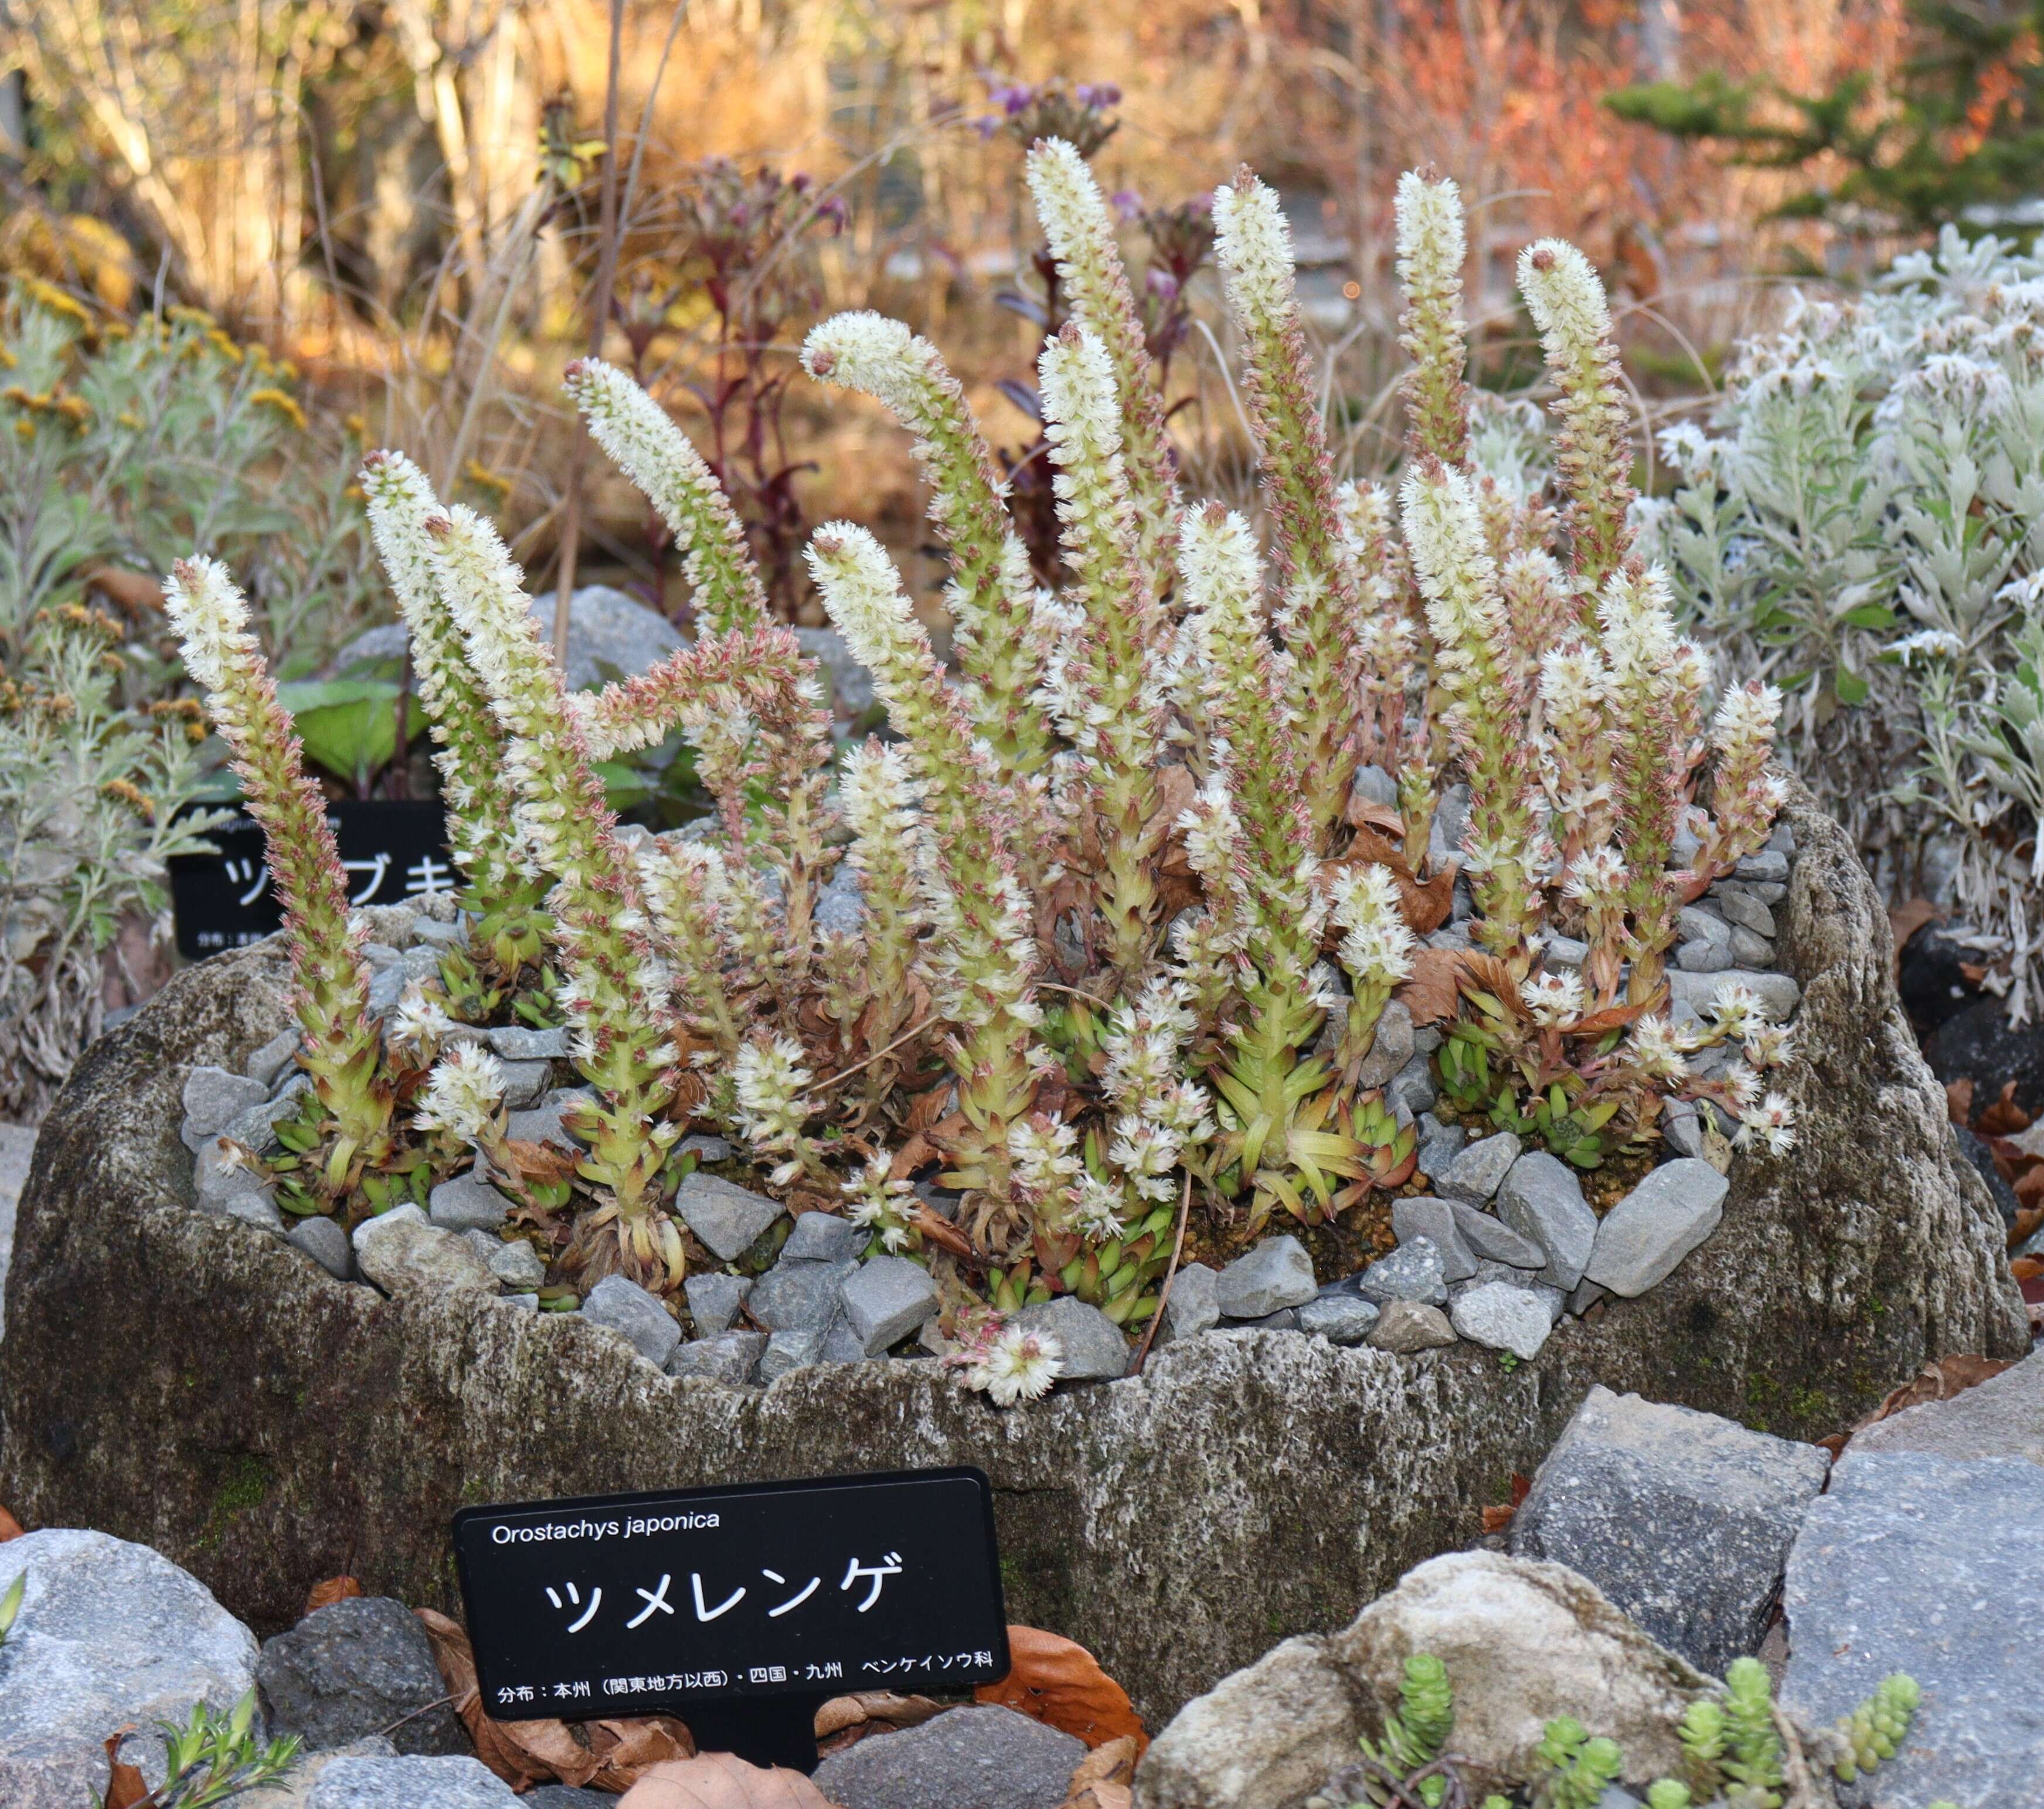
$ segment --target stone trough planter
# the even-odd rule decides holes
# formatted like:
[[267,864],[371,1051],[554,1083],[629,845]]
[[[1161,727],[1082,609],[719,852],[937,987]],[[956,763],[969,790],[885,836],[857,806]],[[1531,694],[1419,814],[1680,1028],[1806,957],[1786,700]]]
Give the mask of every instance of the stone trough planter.
[[2027,1334],[1985,1188],[1954,1150],[1943,1104],[1895,1001],[1888,924],[1842,832],[1800,797],[1789,812],[1800,854],[1780,916],[1779,965],[1802,985],[1798,1059],[1785,1073],[1802,1127],[1790,1156],[1737,1158],[1717,1231],[1653,1292],[1562,1323],[1533,1361],[1512,1365],[1470,1342],[1408,1357],[1279,1330],[1209,1334],[1158,1350],[1142,1377],[1077,1388],[1002,1412],[928,1363],[886,1361],[800,1368],[763,1389],[661,1373],[615,1334],[582,1319],[521,1312],[483,1290],[345,1283],[254,1225],[190,1211],[191,1157],[179,1143],[181,1088],[194,1064],[239,1065],[286,1024],[282,962],[267,944],[191,970],[91,1052],[44,1126],[23,1201],[0,1353],[0,1494],[27,1524],[90,1526],[152,1545],[204,1579],[229,1609],[268,1633],[295,1619],[311,1583],[344,1571],[406,1601],[454,1605],[448,1517],[466,1502],[943,1464],[978,1464],[994,1481],[1011,1615],[1091,1645],[1154,1724],[1287,1634],[1337,1627],[1415,1562],[1469,1541],[1516,1471],[1530,1473],[1594,1382],[1812,1438],[1842,1427],[1930,1356],[1961,1350],[2018,1354]]

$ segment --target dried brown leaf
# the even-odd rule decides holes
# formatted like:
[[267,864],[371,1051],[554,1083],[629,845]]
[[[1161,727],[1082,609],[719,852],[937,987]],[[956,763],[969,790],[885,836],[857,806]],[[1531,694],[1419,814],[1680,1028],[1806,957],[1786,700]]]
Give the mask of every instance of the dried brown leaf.
[[1007,1677],[975,1689],[975,1700],[1011,1707],[1082,1739],[1089,1747],[1098,1747],[1127,1734],[1146,1747],[1149,1739],[1124,1689],[1108,1676],[1090,1652],[1076,1642],[1043,1630],[1011,1624],[1008,1629],[1012,1668]]
[[1916,1377],[1891,1392],[1873,1411],[1842,1437],[1819,1441],[1837,1457],[1861,1431],[1910,1407],[1948,1400],[2013,1366],[2011,1361],[1967,1354],[1955,1354],[1927,1362]]
[[1892,908],[1888,912],[1893,942],[1895,971],[1898,977],[1900,952],[1915,934],[1928,923],[1942,919],[1942,912],[1931,901],[1919,895],[1899,907]]
[[85,574],[84,583],[130,614],[161,613],[165,605],[162,584],[152,576],[104,563],[93,566]]
[[1091,1751],[1074,1770],[1069,1784],[1067,1800],[1061,1809],[1131,1809],[1134,1769],[1141,1751],[1132,1736],[1122,1736]]
[[1423,882],[1418,880],[1404,857],[1402,821],[1394,812],[1391,815],[1392,835],[1385,835],[1367,824],[1359,827],[1343,864],[1353,867],[1370,863],[1382,865],[1391,874],[1400,893],[1401,916],[1414,935],[1424,936],[1439,928],[1450,916],[1458,864],[1450,862]]
[[25,1530],[12,1514],[4,1508],[0,1508],[0,1542],[3,1542],[24,1535]]
[[1416,1025],[1422,1026],[1450,1021],[1455,1016],[1459,1006],[1459,984],[1466,951],[1423,947],[1414,951],[1412,975],[1395,990],[1394,997],[1406,1006]]
[[1520,995],[1519,979],[1508,963],[1500,957],[1482,950],[1460,951],[1462,991],[1468,993],[1482,992],[1497,1000],[1511,1016],[1523,1020],[1527,1015]]
[[917,1725],[941,1712],[941,1706],[927,1697],[883,1692],[857,1693],[830,1699],[819,1707],[815,1719],[815,1736],[820,1740],[852,1726],[875,1723],[897,1728]]
[[470,1639],[459,1623],[433,1610],[414,1610],[426,1630],[438,1669],[481,1762],[515,1788],[556,1781],[619,1792],[630,1788],[650,1768],[693,1754],[694,1743],[684,1724],[668,1716],[597,1722],[585,1730],[586,1743],[564,1721],[551,1719],[499,1722],[482,1711]]
[[1949,1119],[1953,1123],[1964,1127],[1970,1123],[1974,1083],[1969,1077],[1946,1083],[1946,1089]]
[[344,1600],[363,1596],[364,1590],[359,1582],[352,1577],[342,1576],[328,1579],[315,1584],[309,1592],[304,1611],[306,1615]]
[[2028,1129],[2032,1121],[2031,1114],[2015,1103],[2013,1096],[2016,1082],[2012,1079],[2004,1083],[1999,1096],[1977,1115],[1973,1128],[1983,1137],[2008,1137]]
[[762,1769],[726,1753],[709,1753],[653,1765],[621,1798],[617,1809],[837,1809],[805,1776],[786,1768]]
[[121,1762],[117,1756],[123,1741],[134,1730],[132,1725],[119,1729],[103,1742],[110,1770],[109,1783],[103,1798],[103,1809],[133,1809],[152,1801],[153,1794],[138,1767]]

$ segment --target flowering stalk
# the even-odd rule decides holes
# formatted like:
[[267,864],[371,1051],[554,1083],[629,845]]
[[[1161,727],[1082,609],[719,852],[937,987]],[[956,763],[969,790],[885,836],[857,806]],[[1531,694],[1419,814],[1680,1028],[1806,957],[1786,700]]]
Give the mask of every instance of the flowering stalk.
[[1378,1022],[1394,989],[1412,974],[1415,940],[1403,920],[1393,876],[1381,865],[1345,870],[1333,888],[1331,916],[1343,933],[1337,950],[1338,958],[1350,979],[1351,990],[1337,1058],[1346,1085],[1354,1086],[1361,1065],[1373,1047]]
[[1322,847],[1339,819],[1358,754],[1352,728],[1367,664],[1358,637],[1362,611],[1343,549],[1331,459],[1313,387],[1297,296],[1289,231],[1274,194],[1245,167],[1213,197],[1217,250],[1232,310],[1244,339],[1250,406],[1275,530],[1275,553],[1285,596],[1281,627],[1297,663],[1293,697],[1307,759],[1301,784]]
[[1028,153],[1025,171],[1038,217],[1056,263],[1062,292],[1070,305],[1073,318],[1099,340],[1111,369],[1133,517],[1135,556],[1154,593],[1162,594],[1170,577],[1179,507],[1175,463],[1143,326],[1121,261],[1106,202],[1082,156],[1063,139],[1040,140]]
[[1468,462],[1468,424],[1464,371],[1466,363],[1465,328],[1459,314],[1466,244],[1459,190],[1453,180],[1408,171],[1399,181],[1396,197],[1397,271],[1406,298],[1399,344],[1415,361],[1402,391],[1408,419],[1407,444],[1415,457],[1434,456],[1445,464],[1464,468]]
[[658,837],[640,847],[636,854],[639,878],[650,918],[674,971],[677,1015],[690,1033],[703,1037],[724,1057],[735,1056],[741,1039],[741,1027],[724,973],[731,951],[724,904],[726,893],[724,862],[720,851],[698,843]]
[[739,1049],[734,1066],[735,1123],[758,1154],[777,1160],[769,1177],[773,1185],[784,1188],[801,1177],[835,1188],[836,1185],[814,1141],[803,1130],[813,1111],[805,1096],[816,1077],[805,1062],[803,1046],[790,1036],[749,1041]]
[[1101,869],[1099,906],[1106,920],[1112,963],[1125,977],[1139,974],[1154,953],[1157,898],[1151,865],[1165,826],[1156,820],[1155,758],[1168,699],[1162,670],[1164,619],[1137,545],[1137,523],[1127,482],[1110,364],[1103,344],[1085,328],[1072,322],[1043,349],[1039,363],[1040,389],[1066,559],[1074,575],[1070,600],[1084,620],[1083,631],[1064,658],[1058,686],[1066,732],[1085,755]]
[[803,346],[803,365],[813,377],[862,391],[881,401],[916,437],[914,451],[931,490],[930,515],[951,554],[951,576],[945,596],[954,627],[953,651],[970,685],[969,712],[1005,773],[1026,778],[1043,770],[1051,755],[1051,731],[1035,692],[1038,674],[1033,632],[1036,597],[1027,550],[1010,524],[1004,502],[1005,488],[956,380],[935,348],[899,322],[862,311],[840,315],[813,328]]
[[1695,874],[1705,879],[1731,869],[1739,860],[1762,848],[1785,797],[1785,785],[1772,768],[1775,729],[1782,709],[1780,691],[1755,680],[1728,690],[1721,702],[1711,733],[1712,748],[1716,758],[1711,793],[1712,827],[1695,862]]
[[428,523],[440,590],[509,743],[505,768],[518,791],[520,827],[557,883],[552,898],[562,972],[561,1001],[574,1030],[573,1059],[600,1096],[569,1127],[590,1144],[577,1172],[611,1197],[587,1224],[593,1230],[615,1220],[618,1246],[628,1266],[678,1282],[686,1265],[678,1228],[659,1209],[660,1173],[681,1126],[665,1115],[676,1097],[677,1027],[667,1004],[674,976],[654,943],[632,866],[620,843],[560,670],[538,642],[519,570],[487,522],[459,506]]
[[[847,858],[859,877],[864,915],[859,937],[850,939],[859,974],[858,1035],[863,1045],[877,1050],[893,1043],[916,1013],[920,936],[926,924],[915,880],[922,835],[916,806],[916,789],[904,749],[873,739],[847,756],[842,784],[844,814],[855,837]],[[865,1077],[866,1096],[877,1106],[893,1072],[889,1064],[877,1060],[868,1066]]]
[[853,654],[872,674],[920,788],[926,827],[916,847],[925,908],[932,924],[938,1010],[958,1030],[952,1063],[959,1078],[959,1108],[973,1135],[960,1143],[954,1166],[961,1185],[985,1190],[997,1203],[1008,1200],[1007,1127],[1026,1114],[1035,1086],[1035,1039],[1040,1016],[1031,987],[1036,958],[1026,899],[1016,880],[1009,841],[1012,826],[991,755],[975,740],[962,705],[951,693],[886,551],[866,530],[838,522],[818,530],[807,555],[827,609]]
[[1575,246],[1550,238],[1524,249],[1517,266],[1520,286],[1542,340],[1546,364],[1560,393],[1556,408],[1563,427],[1554,453],[1557,478],[1568,501],[1565,518],[1578,588],[1592,593],[1623,560],[1631,538],[1626,517],[1634,494],[1631,480],[1632,459],[1627,415],[1604,290],[1589,262]]
[[1522,965],[1542,910],[1539,889],[1554,853],[1540,824],[1531,751],[1527,747],[1526,699],[1512,655],[1509,626],[1497,592],[1496,567],[1485,543],[1473,487],[1467,476],[1431,459],[1408,471],[1401,491],[1405,532],[1437,647],[1436,674],[1440,689],[1450,700],[1446,726],[1468,770],[1471,792],[1470,818],[1462,850],[1480,915],[1474,932],[1490,951]]
[[703,638],[635,678],[610,686],[592,698],[574,698],[591,758],[602,759],[653,743],[678,721],[698,754],[698,776],[721,805],[726,835],[741,857],[751,851],[779,874],[786,965],[796,972],[805,962],[816,885],[835,859],[824,844],[834,817],[826,800],[832,741],[813,665],[789,629],[763,623],[751,628]]
[[[1424,636],[1424,616],[1420,612],[1408,559],[1396,534],[1397,511],[1388,491],[1381,485],[1344,481],[1335,490],[1339,547],[1363,615],[1356,637],[1362,662],[1358,711],[1358,760],[1375,762],[1393,771],[1419,776],[1424,770],[1424,760],[1406,759],[1408,692]],[[1408,859],[1416,872],[1426,846],[1427,824],[1419,824],[1416,853]]]
[[664,411],[628,374],[593,356],[570,365],[564,386],[582,413],[592,437],[646,495],[683,551],[684,572],[694,593],[696,615],[717,632],[758,627],[768,616],[766,593],[747,544],[744,527],[709,467]]
[[402,453],[378,451],[367,455],[360,474],[372,534],[408,632],[414,678],[430,718],[453,856],[471,882],[467,906],[478,914],[474,940],[486,950],[506,982],[540,958],[547,924],[543,901],[551,881],[540,872],[520,836],[514,816],[515,798],[504,778],[505,737],[468,663],[461,635],[439,594],[426,522],[440,511],[424,474]]
[[252,632],[247,601],[219,563],[199,557],[175,564],[164,598],[188,670],[206,692],[208,711],[230,751],[249,812],[263,828],[271,880],[282,909],[294,975],[294,1009],[305,1036],[298,1056],[334,1127],[320,1178],[329,1198],[342,1200],[359,1185],[365,1170],[381,1170],[392,1156],[393,1090],[380,1068],[380,1021],[371,1016],[363,932],[351,925],[345,878],[321,793],[305,773],[300,744]]
[[1631,924],[1630,997],[1636,1001],[1650,1000],[1662,983],[1664,953],[1676,935],[1678,900],[1666,870],[1678,822],[1689,762],[1684,712],[1708,677],[1696,670],[1700,655],[1675,635],[1664,574],[1654,567],[1642,572],[1622,569],[1612,574],[1599,601],[1598,617],[1608,674],[1607,714],[1618,838],[1628,871],[1626,901]]

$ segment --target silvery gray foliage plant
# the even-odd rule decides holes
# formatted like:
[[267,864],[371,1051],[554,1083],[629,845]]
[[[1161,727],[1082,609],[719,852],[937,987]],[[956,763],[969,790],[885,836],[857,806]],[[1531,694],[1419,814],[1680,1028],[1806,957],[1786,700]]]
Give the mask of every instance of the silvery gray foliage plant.
[[1948,227],[1934,250],[1904,255],[1865,296],[1846,301],[1796,295],[1780,331],[1746,343],[1709,421],[1666,429],[1659,445],[1678,474],[1673,496],[1637,505],[1644,548],[1666,563],[1677,594],[1735,673],[1765,678],[1785,691],[1781,750],[1850,829],[1896,901],[1921,891],[1953,908],[1991,962],[2019,1022],[2034,1011],[2044,941],[2044,262],[1993,237],[1969,243]]

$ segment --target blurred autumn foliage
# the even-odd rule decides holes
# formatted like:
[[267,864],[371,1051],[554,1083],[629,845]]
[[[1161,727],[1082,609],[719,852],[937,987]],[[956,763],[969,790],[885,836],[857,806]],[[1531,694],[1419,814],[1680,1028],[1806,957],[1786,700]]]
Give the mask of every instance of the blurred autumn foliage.
[[[809,520],[847,510],[912,556],[921,509],[893,440],[873,416],[786,383],[799,332],[823,311],[872,305],[940,338],[997,440],[1026,446],[1035,425],[999,399],[1031,370],[1038,327],[1003,300],[1030,280],[1033,235],[1000,98],[1029,83],[1112,85],[1095,167],[1135,224],[1206,193],[1246,159],[1279,186],[1299,240],[1303,283],[1354,459],[1380,463],[1396,450],[1389,205],[1396,173],[1424,163],[1457,178],[1473,203],[1470,289],[1488,380],[1528,378],[1509,264],[1528,236],[1557,232],[1584,246],[1608,278],[1638,380],[1683,392],[1706,386],[1716,351],[1771,305],[1761,273],[1871,257],[1832,221],[1769,218],[1792,188],[1825,172],[1758,170],[1619,116],[1604,100],[1627,84],[1712,78],[1816,94],[1848,79],[1877,107],[1904,63],[1911,25],[1905,0],[1157,0],[1135,8],[1054,0],[0,0],[0,263],[27,268],[117,311],[163,298],[197,304],[304,368],[314,399],[423,456],[436,484],[497,513],[545,582],[550,548],[594,537],[582,563],[624,563],[660,594],[660,536],[621,491],[580,495],[578,440],[555,415],[559,371],[594,339],[646,379],[694,435],[733,448],[716,460],[777,573]],[[1189,291],[1174,430],[1224,493],[1235,421],[1218,367],[1220,317],[1204,276]],[[743,202],[762,182],[776,194],[770,230]]]

